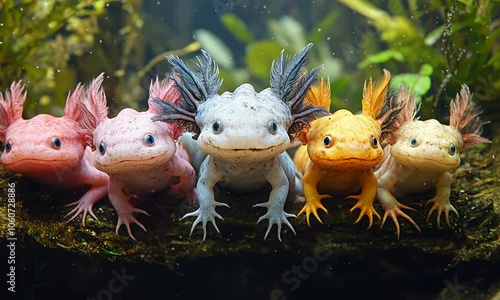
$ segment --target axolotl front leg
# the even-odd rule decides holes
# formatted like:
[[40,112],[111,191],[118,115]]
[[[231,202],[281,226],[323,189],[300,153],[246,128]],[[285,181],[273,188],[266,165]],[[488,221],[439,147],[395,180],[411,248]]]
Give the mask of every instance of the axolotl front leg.
[[[108,188],[109,176],[106,174],[96,169],[93,164],[93,155],[89,148],[87,148],[78,168],[74,171],[72,171],[72,174],[79,174],[77,177],[72,179],[90,187],[80,199],[74,202],[68,204],[65,206],[70,206],[77,205],[70,212],[65,215],[65,217],[72,215],[68,222],[69,222],[76,218],[79,214],[83,214],[82,220],[82,224],[85,228],[87,214],[89,214],[96,220],[98,220],[92,209],[94,204],[108,194]],[[63,177],[65,174],[61,174]]]
[[187,203],[192,204],[198,202],[198,198],[195,187],[196,183],[196,177],[194,169],[188,161],[178,155],[174,155],[171,160],[167,171],[169,175],[179,177],[179,182],[172,186],[170,190],[178,191],[180,194],[185,196]]
[[130,226],[133,223],[137,224],[140,227],[146,232],[146,227],[136,219],[133,214],[138,213],[149,215],[146,211],[134,207],[130,204],[130,200],[133,196],[125,194],[125,187],[121,181],[117,177],[111,176],[109,183],[109,198],[118,215],[118,219],[116,229],[116,234],[118,235],[119,228],[123,225],[125,225],[127,229],[129,235],[132,239],[136,240],[132,233]]
[[203,240],[206,240],[206,224],[210,221],[219,234],[220,232],[216,224],[215,217],[223,220],[222,216],[215,211],[216,206],[224,206],[229,208],[228,204],[215,201],[214,192],[214,187],[223,177],[212,162],[211,157],[207,157],[200,168],[200,175],[196,187],[198,194],[198,198],[199,208],[195,211],[187,214],[182,217],[182,219],[189,217],[197,217],[191,228],[190,234],[191,236],[197,224],[202,222],[203,232]]
[[285,213],[284,209],[290,186],[289,181],[278,159],[275,159],[274,163],[273,163],[269,172],[265,176],[265,177],[271,185],[272,189],[270,193],[269,200],[266,202],[254,205],[254,207],[263,207],[267,208],[267,212],[257,220],[257,224],[263,220],[268,218],[269,224],[264,239],[266,239],[274,223],[277,224],[278,230],[278,238],[281,242],[281,230],[282,224],[286,224],[296,235],[294,228],[287,219],[289,217],[297,217],[293,214]]
[[453,177],[450,173],[444,172],[439,178],[435,186],[436,191],[435,197],[427,201],[426,204],[434,203],[430,210],[428,214],[427,221],[428,222],[431,215],[432,215],[433,211],[437,211],[437,221],[438,229],[440,226],[440,218],[442,213],[446,214],[445,215],[445,219],[449,227],[451,227],[449,221],[449,213],[450,211],[454,212],[459,217],[458,211],[451,205],[450,201],[451,185]]

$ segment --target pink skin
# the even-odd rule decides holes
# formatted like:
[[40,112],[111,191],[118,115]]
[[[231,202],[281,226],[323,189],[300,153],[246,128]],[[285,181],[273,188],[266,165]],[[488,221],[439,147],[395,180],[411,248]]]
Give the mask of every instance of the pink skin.
[[415,98],[409,94],[408,90],[401,88],[397,100],[405,104],[395,124],[396,129],[387,135],[389,143],[384,150],[385,156],[375,173],[378,180],[377,197],[385,211],[381,226],[382,227],[389,216],[394,222],[398,239],[400,234],[400,228],[397,218],[399,215],[407,220],[420,232],[420,229],[413,219],[401,210],[404,209],[415,210],[398,202],[396,197],[409,193],[421,193],[435,188],[435,197],[427,201],[426,204],[432,204],[427,217],[427,222],[433,212],[437,212],[437,224],[440,228],[441,215],[444,214],[446,223],[450,226],[449,219],[449,211],[454,212],[458,217],[458,212],[450,202],[451,184],[454,178],[450,172],[458,167],[460,163],[459,152],[480,143],[490,143],[490,141],[480,136],[484,123],[479,117],[481,112],[472,101],[472,97],[467,86],[463,85],[460,93],[450,104],[450,125],[444,125],[433,119],[424,121],[414,118],[416,113]]
[[132,206],[129,201],[133,198],[141,198],[152,193],[168,188],[185,197],[187,201],[192,202],[198,201],[195,189],[195,172],[189,161],[188,155],[184,148],[179,146],[176,142],[182,132],[178,126],[161,122],[155,122],[151,120],[156,108],[153,99],[158,98],[165,101],[176,101],[180,96],[172,87],[170,80],[156,80],[150,87],[149,111],[139,112],[129,108],[123,109],[116,117],[109,119],[107,115],[106,99],[101,87],[102,80],[93,84],[90,88],[92,92],[82,103],[86,127],[86,137],[90,146],[97,148],[94,164],[97,169],[109,174],[109,198],[118,215],[116,230],[117,235],[122,224],[126,226],[129,236],[135,240],[130,224],[135,223],[146,232],[146,227],[135,218],[134,213],[140,213],[150,215],[146,211]]
[[8,171],[20,173],[37,182],[62,189],[73,190],[87,190],[79,200],[68,204],[77,206],[65,216],[73,215],[69,221],[83,213],[82,225],[85,226],[87,213],[98,220],[92,210],[93,205],[107,194],[108,175],[97,170],[92,163],[93,153],[86,145],[84,135],[80,133],[81,111],[77,104],[85,92],[83,85],[78,85],[74,92],[68,96],[63,117],[55,117],[51,115],[41,114],[27,120],[22,118],[23,106],[26,96],[22,82],[16,82],[11,85],[10,92],[5,92],[5,97],[0,93],[0,140],[5,144],[5,149],[0,158],[0,162]]

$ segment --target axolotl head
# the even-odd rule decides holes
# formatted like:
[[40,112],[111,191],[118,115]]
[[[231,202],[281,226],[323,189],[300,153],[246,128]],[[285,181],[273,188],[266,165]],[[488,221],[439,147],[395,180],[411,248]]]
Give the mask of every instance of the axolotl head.
[[287,149],[294,134],[303,128],[313,119],[329,114],[326,109],[303,102],[307,91],[321,68],[315,69],[308,74],[307,67],[308,62],[306,55],[313,44],[309,44],[299,53],[292,57],[285,57],[283,51],[278,59],[271,66],[270,87],[257,93],[251,84],[242,84],[233,92],[226,92],[219,96],[217,92],[222,82],[218,77],[218,67],[204,50],[198,58],[196,67],[193,71],[177,57],[172,55],[168,59],[173,67],[172,76],[183,98],[177,105],[163,101],[157,101],[163,110],[153,119],[180,124],[186,127],[187,131],[194,132],[200,149],[207,154],[223,159],[256,161],[265,160],[282,153]]
[[94,158],[94,164],[96,168],[108,174],[115,174],[132,173],[149,170],[153,167],[167,163],[176,152],[176,141],[181,133],[175,129],[173,125],[152,121],[156,106],[151,99],[158,98],[178,99],[180,95],[172,88],[172,82],[168,80],[161,80],[157,79],[150,85],[149,110],[144,112],[138,112],[134,109],[124,108],[116,117],[109,119],[107,113],[106,97],[101,87],[102,80],[92,85],[82,104],[87,126],[87,139],[90,146],[96,149],[96,154]]
[[85,141],[83,136],[78,130],[80,123],[80,111],[77,106],[84,89],[79,84],[74,92],[68,96],[63,117],[57,117],[46,114],[41,114],[26,120],[22,118],[23,106],[26,99],[26,93],[21,82],[14,82],[10,88],[10,92],[6,92],[4,96],[0,93],[0,139],[4,145],[4,150],[0,158],[0,162],[8,171],[26,174],[38,174],[75,168],[82,158],[85,147]]
[[486,143],[491,142],[480,136],[484,123],[479,117],[481,112],[472,101],[472,96],[467,86],[463,85],[460,94],[450,102],[450,125],[445,125],[434,119],[421,121],[414,117],[419,109],[415,106],[415,96],[411,95],[407,89],[401,88],[398,95],[398,101],[405,104],[398,119],[397,130],[390,134],[391,154],[400,164],[417,168],[441,172],[452,170],[458,167],[460,163],[459,152],[479,143]]
[[215,95],[205,102],[200,104],[195,120],[200,129],[200,133],[198,137],[198,144],[201,150],[210,155],[221,158],[245,160],[268,159],[285,151],[290,143],[290,138],[287,130],[292,122],[292,115],[289,107],[268,89],[257,94],[251,84],[243,84],[232,93],[226,92],[221,95]]
[[[307,147],[308,155],[314,164],[324,169],[344,169],[348,170],[359,169],[367,169],[375,167],[383,159],[383,151],[381,145],[382,131],[387,128],[400,108],[396,106],[394,101],[389,101],[386,96],[391,74],[385,70],[383,79],[377,86],[371,81],[364,88],[362,104],[362,114],[353,115],[350,111],[343,109],[337,111],[331,115],[325,116],[311,122],[311,126],[299,134],[299,138]],[[330,84],[323,81],[311,88],[306,100],[326,107],[330,107]]]

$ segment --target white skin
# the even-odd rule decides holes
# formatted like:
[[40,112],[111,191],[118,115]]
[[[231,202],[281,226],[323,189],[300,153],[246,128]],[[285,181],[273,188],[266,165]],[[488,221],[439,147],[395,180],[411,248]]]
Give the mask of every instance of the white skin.
[[197,189],[199,197],[199,207],[196,211],[186,214],[183,218],[192,216],[196,217],[191,230],[191,234],[197,224],[202,222],[203,230],[203,239],[206,239],[206,224],[210,221],[219,233],[215,218],[223,219],[215,210],[217,206],[230,207],[226,204],[216,201],[214,197],[214,186],[218,183],[224,188],[240,191],[258,190],[269,183],[272,188],[268,201],[253,206],[267,208],[267,212],[258,219],[257,223],[265,219],[270,221],[265,235],[265,239],[275,223],[278,227],[278,239],[281,240],[281,228],[284,223],[295,233],[294,229],[286,218],[296,216],[283,211],[286,200],[295,198],[295,168],[292,160],[285,151],[290,143],[287,129],[292,121],[289,107],[269,89],[256,93],[250,84],[243,84],[232,93],[226,92],[221,95],[216,95],[199,105],[196,121],[201,130],[198,140],[198,145],[201,150],[208,155],[201,165]]
[[123,109],[115,118],[107,119],[99,124],[93,133],[94,144],[97,150],[94,163],[97,168],[110,175],[109,188],[109,198],[118,215],[118,220],[116,229],[117,235],[119,229],[122,224],[126,226],[129,235],[134,239],[130,226],[133,222],[146,231],[144,226],[134,217],[134,213],[148,214],[143,210],[133,207],[130,203],[130,198],[139,198],[170,187],[184,196],[188,202],[198,201],[194,188],[195,180],[194,168],[188,163],[188,156],[185,150],[177,145],[172,136],[171,124],[160,122],[155,122],[151,120],[153,113],[149,112],[138,112],[132,109]]
[[[25,96],[20,96],[23,90],[13,84],[12,95],[6,95],[4,103],[14,102],[18,107],[19,111],[13,111],[11,105],[5,105],[7,115],[18,116],[11,124],[7,124],[4,143],[6,147],[0,158],[0,162],[8,171],[20,173],[37,182],[61,189],[76,191],[86,191],[80,199],[67,205],[76,205],[76,207],[65,216],[72,215],[70,221],[83,213],[82,225],[85,226],[87,213],[97,219],[92,210],[93,205],[107,194],[108,176],[94,167],[92,162],[94,154],[85,144],[84,136],[77,129],[79,125],[77,121],[79,112],[75,104],[79,99],[82,90],[78,87],[73,94],[68,97],[65,110],[65,115],[61,117],[55,117],[51,115],[41,114],[27,120],[22,119],[21,114]],[[2,123],[8,119],[2,119]]]
[[441,214],[444,213],[446,221],[449,226],[449,212],[451,211],[458,215],[457,211],[450,203],[450,191],[453,178],[449,171],[456,169],[460,163],[459,152],[463,145],[462,136],[458,131],[446,125],[441,124],[436,120],[419,121],[415,120],[402,125],[395,134],[397,140],[392,146],[388,145],[385,149],[385,157],[379,168],[375,173],[378,179],[377,197],[385,211],[381,227],[383,225],[387,217],[391,217],[395,225],[398,238],[400,231],[397,216],[401,216],[408,220],[420,231],[418,225],[405,213],[401,209],[413,209],[398,202],[395,196],[401,196],[408,193],[420,193],[435,189],[436,193],[435,197],[426,202],[433,204],[428,214],[427,221],[433,212],[437,210],[437,223],[439,228]]

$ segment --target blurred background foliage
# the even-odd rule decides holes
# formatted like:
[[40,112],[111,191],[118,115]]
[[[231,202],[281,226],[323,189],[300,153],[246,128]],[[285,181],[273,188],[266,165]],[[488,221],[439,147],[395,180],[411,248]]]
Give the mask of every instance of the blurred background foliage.
[[202,47],[210,53],[219,65],[224,82],[220,92],[231,91],[244,82],[252,83],[258,91],[268,87],[271,62],[283,48],[288,53],[296,52],[309,42],[315,43],[311,55],[311,68],[324,63],[325,69],[319,75],[330,78],[332,94],[332,110],[344,107],[356,112],[360,109],[363,84],[367,78],[379,79],[384,68],[391,72],[393,89],[402,84],[410,87],[423,102],[421,115],[425,118],[438,117],[444,121],[449,101],[460,89],[460,84],[467,83],[490,119],[500,120],[500,57],[498,53],[500,29],[499,0],[391,0],[387,1],[343,0],[335,1],[323,0],[307,1],[221,0],[153,1],[127,0],[119,1],[101,0],[59,1],[1,0],[0,5],[0,89],[5,90],[12,81],[23,79],[29,92],[29,99],[25,109],[27,117],[43,112],[61,115],[67,93],[81,81],[86,83],[101,72],[106,72],[105,87],[112,116],[122,107],[145,108],[150,80],[156,76],[162,77],[170,70],[164,55],[172,53],[191,58]]

